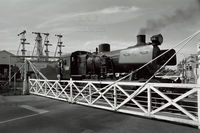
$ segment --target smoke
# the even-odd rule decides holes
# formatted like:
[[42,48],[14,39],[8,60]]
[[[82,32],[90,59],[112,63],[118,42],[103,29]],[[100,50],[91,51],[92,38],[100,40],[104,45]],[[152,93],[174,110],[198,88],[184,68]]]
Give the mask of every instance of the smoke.
[[199,16],[200,12],[200,0],[195,0],[195,3],[191,3],[186,9],[181,9],[177,10],[171,15],[166,15],[166,14],[161,17],[162,18],[156,19],[151,19],[147,20],[146,25],[146,26],[140,29],[139,33],[141,34],[152,33],[159,32],[164,28],[170,25],[174,25],[173,24],[185,22],[195,18],[195,17]]

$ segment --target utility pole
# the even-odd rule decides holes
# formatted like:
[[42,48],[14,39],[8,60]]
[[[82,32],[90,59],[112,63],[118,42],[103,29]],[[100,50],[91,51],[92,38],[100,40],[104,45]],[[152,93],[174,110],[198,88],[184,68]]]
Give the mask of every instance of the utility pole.
[[63,36],[61,34],[57,35],[58,34],[54,35],[58,37],[58,40],[55,52],[54,57],[56,57],[57,50],[59,47],[58,55],[59,53],[59,57],[61,57],[62,53],[62,47],[64,47],[63,42],[62,43],[61,39]]
[[46,57],[46,61],[48,61],[49,54],[49,50],[48,47],[53,45],[51,44],[49,44],[49,38],[48,40],[49,34],[50,33],[42,33],[44,36],[45,34],[44,45],[46,47],[45,51]]

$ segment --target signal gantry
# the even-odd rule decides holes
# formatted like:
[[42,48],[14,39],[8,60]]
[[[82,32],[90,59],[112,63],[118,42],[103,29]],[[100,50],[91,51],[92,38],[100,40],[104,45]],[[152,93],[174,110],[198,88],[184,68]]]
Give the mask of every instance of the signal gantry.
[[23,31],[16,36],[21,36],[20,40],[20,44],[17,51],[17,55],[19,55],[19,51],[21,46],[22,46],[21,53],[22,51],[22,56],[25,56],[26,55],[26,51],[27,51],[25,48],[26,43],[27,44],[31,44],[26,42],[26,36],[25,38],[26,32],[26,30],[25,30]]
[[61,57],[62,53],[62,47],[66,46],[62,44],[64,43],[61,41],[61,38],[64,36],[60,34],[58,34],[54,35],[58,37],[58,40],[55,52],[54,57],[56,57],[57,51],[59,47],[58,55],[59,53],[59,57]]
[[49,38],[48,40],[49,34],[50,33],[43,33],[41,34],[45,35],[44,43],[43,50],[45,45],[45,47],[46,47],[44,52],[45,52],[47,59],[48,60],[49,55],[49,51],[48,47],[53,45],[51,44],[49,44]]

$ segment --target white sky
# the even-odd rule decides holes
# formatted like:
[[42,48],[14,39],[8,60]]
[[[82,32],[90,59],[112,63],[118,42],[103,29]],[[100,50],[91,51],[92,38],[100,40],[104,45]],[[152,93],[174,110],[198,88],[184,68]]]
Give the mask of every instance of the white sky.
[[[26,48],[32,50],[34,43],[35,35],[32,34],[33,31],[40,32],[49,32],[50,36],[49,41],[54,45],[50,50],[53,52],[55,48],[57,40],[55,34],[64,34],[63,41],[64,45],[66,45],[63,52],[71,52],[77,50],[86,50],[93,51],[98,44],[106,42],[111,44],[111,49],[116,49],[125,48],[131,45],[135,45],[136,40],[136,36],[141,28],[145,26],[147,21],[150,20],[166,20],[167,24],[161,29],[156,32],[164,35],[164,42],[161,47],[168,48],[173,46],[178,42],[200,29],[200,6],[197,2],[199,0],[0,0],[0,50],[14,50],[16,51],[19,44],[19,38],[17,34],[24,30],[27,30],[27,41],[32,44]],[[181,10],[186,11],[186,18],[173,22],[172,23],[170,17],[177,13],[177,10]],[[196,48],[195,44],[191,44],[181,53],[187,54],[196,52]],[[195,10],[185,10],[189,7],[199,9],[196,13]],[[150,33],[147,33],[147,41],[149,41],[149,37],[154,34]],[[175,19],[180,17],[176,16]]]

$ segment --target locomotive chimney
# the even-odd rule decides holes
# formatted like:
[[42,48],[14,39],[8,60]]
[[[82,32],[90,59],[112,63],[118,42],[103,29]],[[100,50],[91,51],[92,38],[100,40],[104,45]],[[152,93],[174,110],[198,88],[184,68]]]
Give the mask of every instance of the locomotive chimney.
[[146,36],[144,35],[137,35],[137,45],[145,45],[146,43]]
[[104,52],[109,52],[110,50],[110,44],[106,43],[102,43],[104,44],[100,44],[99,47],[99,53]]

